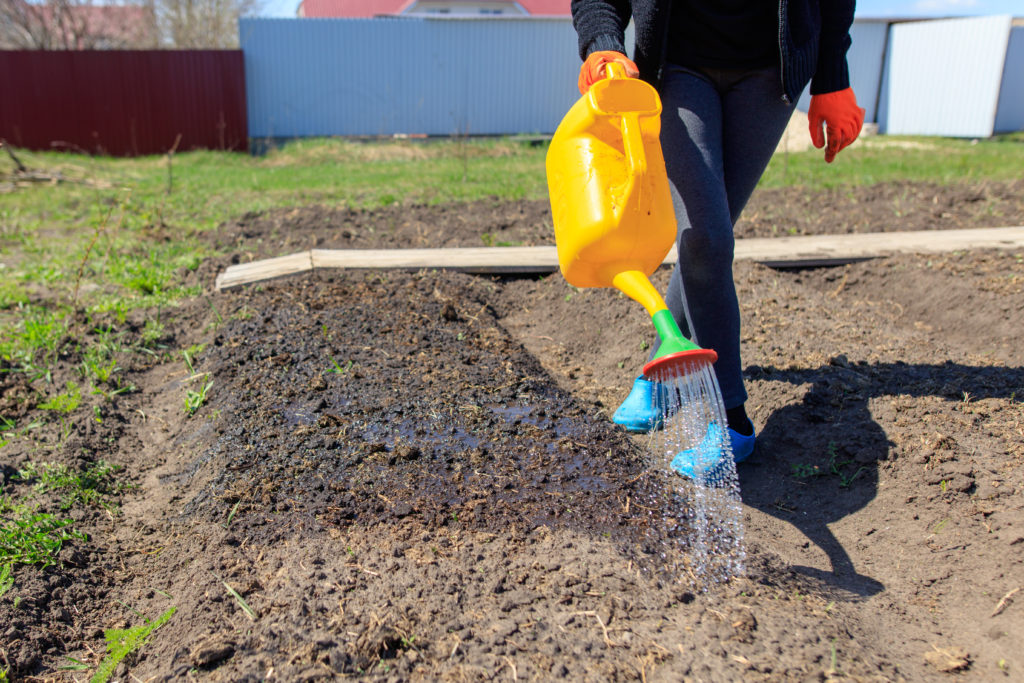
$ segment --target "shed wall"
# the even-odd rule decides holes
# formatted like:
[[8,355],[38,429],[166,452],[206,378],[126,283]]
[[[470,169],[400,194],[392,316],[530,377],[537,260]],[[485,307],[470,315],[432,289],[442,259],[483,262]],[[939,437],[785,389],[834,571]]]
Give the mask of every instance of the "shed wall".
[[958,137],[989,137],[993,132],[1012,19],[1009,15],[903,23],[892,25],[884,110],[881,132],[892,134],[935,135]]
[[1003,133],[1024,130],[1024,26],[1013,28],[1010,35],[1007,51],[994,128],[994,133]]

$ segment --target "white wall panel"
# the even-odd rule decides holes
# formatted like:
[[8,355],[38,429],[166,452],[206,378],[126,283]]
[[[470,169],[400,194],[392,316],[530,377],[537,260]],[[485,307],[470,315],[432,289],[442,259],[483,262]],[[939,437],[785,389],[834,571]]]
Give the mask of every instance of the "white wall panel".
[[893,134],[936,135],[956,137],[989,137],[993,131],[1012,19],[1008,16],[976,17],[894,24],[891,29],[885,109],[882,132]]

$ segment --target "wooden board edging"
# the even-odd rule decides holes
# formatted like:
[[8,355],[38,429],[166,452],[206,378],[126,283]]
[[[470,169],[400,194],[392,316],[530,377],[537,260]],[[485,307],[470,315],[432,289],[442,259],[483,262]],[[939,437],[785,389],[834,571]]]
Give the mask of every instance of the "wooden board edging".
[[[443,268],[483,274],[550,273],[558,270],[557,251],[553,245],[530,247],[500,247],[413,249],[314,249],[279,257],[230,266],[216,278],[215,288],[219,290],[322,268],[377,269],[420,269]],[[984,248],[1024,249],[1024,226],[949,230],[936,230],[736,239],[735,255],[736,260],[753,260],[772,267],[808,267],[849,263],[893,253],[935,253]],[[678,258],[673,246],[663,263],[674,264]]]

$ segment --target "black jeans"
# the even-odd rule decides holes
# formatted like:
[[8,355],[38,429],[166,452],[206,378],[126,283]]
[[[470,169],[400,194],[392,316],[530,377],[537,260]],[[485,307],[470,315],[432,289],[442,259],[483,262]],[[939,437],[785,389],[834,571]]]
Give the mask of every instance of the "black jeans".
[[[661,140],[678,225],[677,244],[679,259],[671,277],[665,299],[682,332],[699,345],[719,353],[715,369],[726,409],[738,406],[746,401],[740,354],[740,314],[732,273],[734,246],[733,228],[769,161],[792,114],[794,105],[784,103],[778,67],[749,70],[691,69],[670,65],[665,68],[660,95],[663,106]],[[660,342],[656,339],[651,358]]]

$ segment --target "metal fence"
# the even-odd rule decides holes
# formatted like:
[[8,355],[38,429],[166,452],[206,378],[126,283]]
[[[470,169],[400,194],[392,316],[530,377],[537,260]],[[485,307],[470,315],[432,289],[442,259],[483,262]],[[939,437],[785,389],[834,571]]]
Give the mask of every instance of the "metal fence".
[[[40,149],[64,147],[115,155],[138,155],[196,148],[243,150],[266,139],[325,136],[550,134],[577,97],[576,33],[566,18],[402,18],[362,19],[243,19],[240,23],[241,51],[0,51],[0,136],[19,146]],[[851,83],[870,121],[877,121],[881,132],[981,137],[1024,127],[1024,25],[1006,16],[894,23],[883,20],[856,20],[849,57]],[[798,105],[805,111],[809,98],[805,91]]]
[[91,153],[127,156],[168,152],[176,143],[179,150],[198,148],[245,150],[248,144],[244,66],[241,51],[0,51],[0,136],[15,145],[33,149],[71,148]]
[[[479,19],[419,17],[360,19],[247,19],[240,22],[240,38],[246,61],[250,131],[253,138],[284,138],[309,136],[456,135],[551,133],[578,95],[574,87],[578,69],[576,35],[568,18]],[[963,136],[983,136],[1024,127],[1024,87],[1020,86],[1024,65],[1024,38],[1009,16],[904,22],[857,19],[851,29],[852,45],[849,55],[851,83],[869,122],[877,122],[882,132]],[[810,100],[806,90],[797,105],[805,111]]]
[[248,19],[240,21],[240,43],[244,53],[248,83],[250,134],[255,138],[318,136],[437,135],[482,135],[551,132],[578,95],[575,87],[578,62],[575,31],[566,19],[482,19],[380,18],[376,19]]

